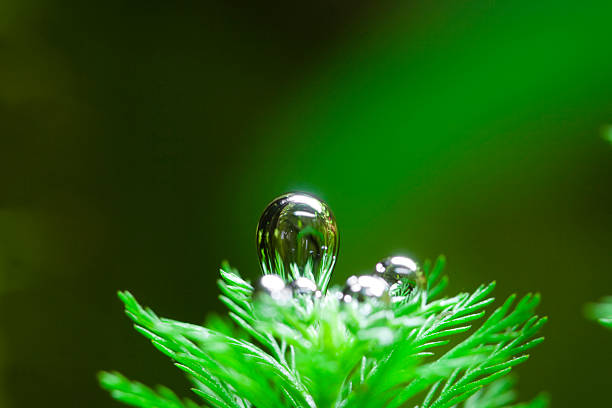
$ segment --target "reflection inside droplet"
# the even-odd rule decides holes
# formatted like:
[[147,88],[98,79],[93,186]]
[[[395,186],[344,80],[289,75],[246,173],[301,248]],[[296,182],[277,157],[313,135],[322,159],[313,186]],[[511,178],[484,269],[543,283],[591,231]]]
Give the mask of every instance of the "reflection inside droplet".
[[265,274],[273,273],[281,276],[286,279],[295,279],[301,276],[312,279],[321,290],[325,290],[333,269],[338,251],[338,235],[335,220],[328,206],[323,202],[311,196],[301,193],[289,193],[277,198],[266,207],[260,219],[256,233],[258,255],[260,259],[261,267]]

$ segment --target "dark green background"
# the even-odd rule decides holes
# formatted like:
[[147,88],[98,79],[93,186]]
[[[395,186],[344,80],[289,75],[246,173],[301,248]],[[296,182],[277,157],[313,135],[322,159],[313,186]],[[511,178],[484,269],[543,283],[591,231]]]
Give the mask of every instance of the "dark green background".
[[341,283],[349,274],[367,271],[383,255],[404,252],[422,260],[446,253],[452,292],[471,289],[483,281],[498,280],[497,297],[537,290],[544,296],[541,311],[551,319],[545,330],[547,340],[518,371],[522,396],[529,399],[541,389],[551,391],[555,407],[609,405],[612,334],[582,318],[582,304],[612,292],[612,148],[601,136],[601,129],[612,121],[612,7],[608,1],[497,0],[459,1],[349,2],[155,1],[57,1],[3,0],[0,5],[0,407],[116,407],[95,383],[98,369],[118,369],[132,378],[188,390],[179,372],[129,326],[114,292],[126,288],[162,315],[198,323],[211,311],[222,311],[215,284],[218,264],[225,258],[251,278],[259,274],[253,233],[262,209],[274,197],[289,190],[305,190],[325,198],[335,213],[341,235],[340,252],[333,283]]

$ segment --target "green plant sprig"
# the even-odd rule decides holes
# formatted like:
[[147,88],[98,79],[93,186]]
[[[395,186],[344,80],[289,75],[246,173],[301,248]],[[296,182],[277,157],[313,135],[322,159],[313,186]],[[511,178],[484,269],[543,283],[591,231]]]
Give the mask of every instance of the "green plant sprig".
[[[449,279],[442,274],[445,259],[441,256],[434,265],[428,262],[422,268],[427,282],[421,290],[400,289],[400,293],[411,293],[404,298],[393,302],[374,299],[345,303],[338,288],[333,288],[323,297],[299,296],[280,301],[265,296],[254,296],[254,287],[225,262],[221,268],[219,284],[221,301],[229,308],[228,316],[246,334],[237,337],[231,333],[159,317],[150,309],[142,307],[129,292],[119,292],[127,314],[139,332],[152,341],[155,347],[174,361],[175,365],[186,373],[195,394],[208,406],[221,408],[344,407],[367,408],[417,406],[422,408],[473,407],[502,407],[514,401],[514,393],[507,377],[513,367],[528,359],[526,352],[544,339],[536,336],[546,320],[535,315],[540,295],[526,295],[519,302],[513,294],[469,335],[473,324],[485,316],[485,310],[494,300],[490,295],[495,287],[495,282],[479,287],[471,293],[462,293],[450,298],[440,296]],[[180,400],[168,389],[161,387],[155,391],[115,373],[101,373],[100,382],[116,399],[138,407],[191,408],[197,405],[190,400]],[[538,397],[526,406],[540,407],[547,402],[546,398]],[[468,336],[458,343],[452,341],[461,335]]]
[[585,314],[591,319],[596,321],[604,327],[612,329],[612,296],[608,296],[603,298],[598,302],[589,304],[585,307]]

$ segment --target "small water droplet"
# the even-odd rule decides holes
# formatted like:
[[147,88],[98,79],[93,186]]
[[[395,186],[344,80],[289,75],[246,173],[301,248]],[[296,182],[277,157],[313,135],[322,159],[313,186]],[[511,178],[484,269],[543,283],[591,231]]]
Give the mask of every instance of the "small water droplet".
[[362,301],[368,298],[373,298],[385,300],[388,300],[389,292],[389,286],[387,282],[380,277],[371,275],[363,275],[361,276],[352,276],[347,279],[343,292],[345,302],[349,302],[355,299]]
[[290,285],[294,295],[303,295],[314,296],[318,290],[316,284],[311,280],[307,278],[303,277],[299,277],[291,282]]
[[277,198],[268,205],[261,216],[257,229],[256,237],[258,254],[264,274],[277,274],[285,279],[303,277],[313,280],[322,291],[326,289],[335,263],[338,251],[338,236],[335,218],[326,203],[312,196],[302,193],[288,193]]
[[396,292],[399,287],[404,287],[407,283],[410,289],[414,289],[415,287],[422,288],[425,286],[425,278],[418,265],[416,262],[409,258],[404,256],[393,256],[385,258],[376,264],[374,274],[384,279],[387,283],[391,285],[391,291]]
[[291,297],[291,292],[281,277],[277,275],[268,274],[261,277],[257,282],[255,286],[255,290],[254,295],[256,297],[263,295],[267,295],[278,301],[286,300]]

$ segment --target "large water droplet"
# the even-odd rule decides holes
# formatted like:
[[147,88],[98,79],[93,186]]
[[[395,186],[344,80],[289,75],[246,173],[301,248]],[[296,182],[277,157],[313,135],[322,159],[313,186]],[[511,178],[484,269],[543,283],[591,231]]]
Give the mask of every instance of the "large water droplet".
[[302,193],[290,193],[278,197],[267,206],[260,219],[256,234],[257,249],[260,261],[264,274],[275,273],[286,279],[291,278],[296,279],[301,276],[314,280],[317,286],[324,291],[329,281],[336,259],[338,251],[338,234],[335,220],[332,213],[327,204],[316,198]]

